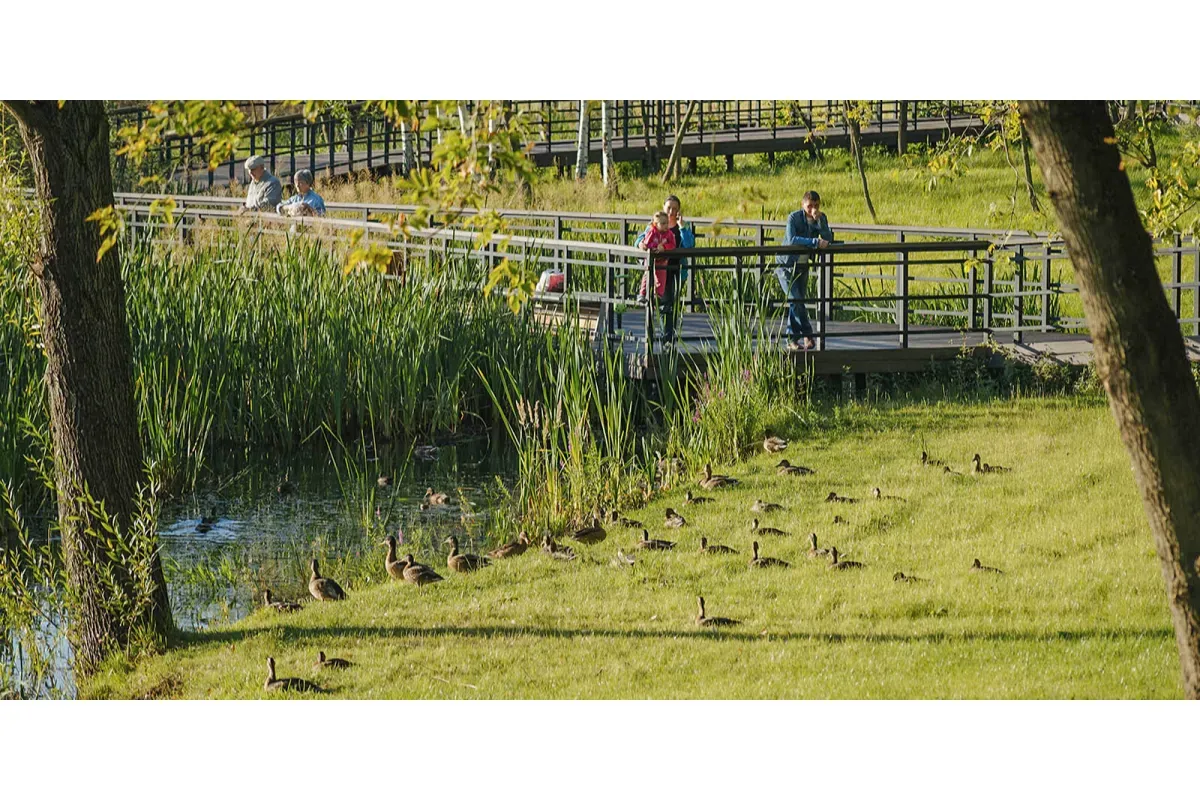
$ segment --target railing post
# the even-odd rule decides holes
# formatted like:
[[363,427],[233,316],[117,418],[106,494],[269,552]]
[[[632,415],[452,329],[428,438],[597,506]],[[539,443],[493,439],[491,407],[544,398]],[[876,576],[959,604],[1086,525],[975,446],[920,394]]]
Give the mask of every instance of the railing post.
[[[816,280],[817,292],[815,309],[817,320],[816,332],[821,335],[817,336],[816,345],[818,351],[823,351],[827,349],[827,315],[825,269],[824,257],[818,252],[811,259],[817,270]],[[807,285],[802,288],[807,292]],[[790,293],[789,295],[789,310],[790,308]]]
[[606,327],[605,332],[607,338],[613,336],[615,325],[615,288],[613,258],[613,253],[609,251],[606,257],[605,282],[605,292],[607,301],[605,325]]
[[[902,329],[902,321],[904,314],[904,309],[899,298],[901,294],[900,287],[900,275],[901,263],[904,257],[903,252],[897,250],[897,256],[895,286],[895,293],[896,297],[894,315],[898,329]],[[897,243],[903,244],[905,241],[905,233],[901,231],[896,234]]]
[[973,263],[968,270],[969,289],[967,302],[968,320],[966,330],[972,331],[976,330],[977,308],[976,293],[977,287],[977,266]]
[[984,267],[983,292],[984,293],[983,324],[983,329],[990,334],[993,326],[993,309],[994,263],[992,254],[990,251],[985,258]]
[[1024,322],[1024,270],[1025,258],[1023,246],[1019,246],[1015,260],[1016,264],[1016,270],[1013,283],[1014,289],[1014,326],[1017,330],[1013,332],[1013,343],[1021,343],[1023,339],[1023,333],[1022,329]]
[[909,309],[908,292],[909,268],[909,256],[906,251],[901,253],[901,257],[897,270],[896,281],[898,312],[900,318],[899,335],[899,343],[901,348],[907,348],[909,343],[909,330],[908,313]]
[[1193,329],[1193,335],[1200,336],[1200,240],[1193,236],[1193,244],[1196,248],[1194,267],[1194,283],[1192,289],[1193,299],[1192,318],[1196,320]]
[[654,310],[657,300],[653,254],[647,251],[645,264],[647,292],[646,296],[645,327],[647,366],[649,366],[649,359],[653,352],[653,339],[654,327],[653,318]]
[[1051,263],[1052,249],[1049,240],[1047,240],[1042,261],[1041,289],[1042,293],[1042,332],[1052,332],[1054,325],[1050,317],[1051,295]]
[[1181,284],[1182,280],[1182,234],[1176,233],[1173,240],[1174,247],[1172,257],[1172,280],[1173,286],[1171,294],[1172,300],[1172,308],[1178,321],[1181,316],[1182,292]]

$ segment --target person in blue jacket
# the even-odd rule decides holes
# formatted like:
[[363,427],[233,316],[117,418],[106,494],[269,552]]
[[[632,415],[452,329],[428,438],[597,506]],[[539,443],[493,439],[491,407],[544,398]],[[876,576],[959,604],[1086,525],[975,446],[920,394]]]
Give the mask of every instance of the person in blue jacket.
[[[667,279],[661,305],[663,315],[662,338],[664,344],[674,342],[677,311],[676,302],[681,277],[686,276],[687,258],[667,258]],[[664,202],[663,211],[667,213],[669,229],[675,236],[676,248],[690,248],[695,246],[694,232],[689,225],[685,227],[681,213],[681,202],[677,196],[669,195]],[[635,239],[634,246],[645,249],[643,242],[645,235],[644,231]]]
[[[809,266],[809,256],[805,254],[781,254],[776,256],[777,267],[775,274],[789,300],[786,334],[790,340],[786,348],[790,351],[806,351],[815,345],[812,336],[813,330],[804,305]],[[821,199],[816,191],[808,191],[803,196],[801,209],[790,214],[787,221],[785,234],[781,245],[802,245],[823,249],[833,242],[833,236],[825,214],[820,211]]]

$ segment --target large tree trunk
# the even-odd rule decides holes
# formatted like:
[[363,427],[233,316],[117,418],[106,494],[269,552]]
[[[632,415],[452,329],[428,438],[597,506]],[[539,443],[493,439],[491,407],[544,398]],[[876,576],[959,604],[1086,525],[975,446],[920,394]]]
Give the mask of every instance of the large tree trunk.
[[1060,102],[1022,101],[1020,107],[1076,272],[1093,341],[1097,365],[1140,490],[1163,574],[1182,667],[1185,696],[1200,700],[1200,483],[1200,398],[1185,356],[1180,329],[1168,304],[1155,266],[1151,240],[1142,226],[1126,174],[1122,171],[1113,128],[1102,102]]
[[97,577],[107,568],[132,593],[133,575],[104,543],[105,537],[83,498],[84,489],[124,531],[133,521],[143,461],[135,408],[131,349],[118,250],[114,247],[96,261],[102,238],[97,225],[84,220],[93,212],[113,205],[107,119],[101,102],[7,102],[17,119],[32,165],[42,215],[38,260],[34,267],[40,279],[51,430],[55,461],[58,505],[68,583],[80,603],[70,624],[78,669],[87,675],[110,650],[127,644],[134,625],[145,624],[162,637],[170,632],[172,624],[166,587],[157,553],[151,562],[152,599],[142,620],[123,619],[112,607],[111,593]]

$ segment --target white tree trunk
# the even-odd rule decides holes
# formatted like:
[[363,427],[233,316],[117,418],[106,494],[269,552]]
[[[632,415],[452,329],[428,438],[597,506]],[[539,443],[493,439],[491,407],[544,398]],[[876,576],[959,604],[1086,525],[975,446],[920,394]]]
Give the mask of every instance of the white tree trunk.
[[601,107],[602,137],[602,167],[603,181],[610,195],[615,195],[619,194],[618,178],[612,150],[613,121],[609,111],[609,105],[608,101],[602,101]]
[[586,180],[590,146],[590,129],[588,109],[588,101],[581,99],[579,109],[579,124],[577,140],[576,167],[576,180]]

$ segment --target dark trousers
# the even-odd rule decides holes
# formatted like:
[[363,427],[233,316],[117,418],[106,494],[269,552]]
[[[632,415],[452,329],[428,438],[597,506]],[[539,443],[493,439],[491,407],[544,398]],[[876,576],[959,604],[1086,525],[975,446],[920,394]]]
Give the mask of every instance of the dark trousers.
[[791,267],[781,266],[776,269],[775,274],[789,300],[786,334],[793,341],[799,341],[802,336],[812,336],[813,329],[804,304],[809,271],[807,263],[802,265],[798,263]]

